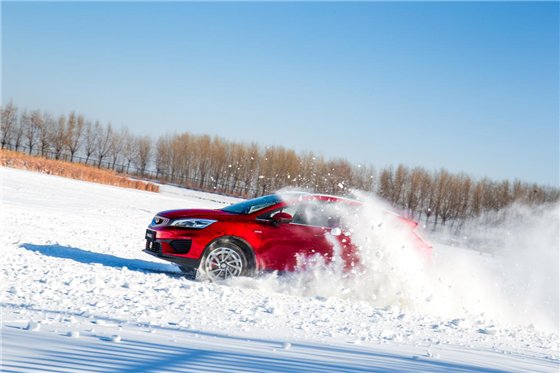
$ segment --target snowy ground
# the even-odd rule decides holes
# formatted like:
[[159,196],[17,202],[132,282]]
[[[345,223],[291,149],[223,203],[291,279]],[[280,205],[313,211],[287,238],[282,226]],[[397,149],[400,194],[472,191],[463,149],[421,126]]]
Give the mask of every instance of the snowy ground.
[[[235,201],[231,198],[163,186],[161,195],[95,184],[17,170],[2,168],[2,286],[2,372],[36,371],[49,372],[229,371],[388,372],[559,372],[559,334],[526,326],[502,326],[484,317],[458,318],[412,312],[395,307],[375,307],[369,302],[318,296],[307,297],[272,291],[248,281],[249,286],[212,284],[183,278],[175,267],[142,253],[145,228],[156,211],[174,208],[216,208]],[[483,265],[498,265],[495,258],[472,254]],[[436,251],[463,250],[436,246]]]

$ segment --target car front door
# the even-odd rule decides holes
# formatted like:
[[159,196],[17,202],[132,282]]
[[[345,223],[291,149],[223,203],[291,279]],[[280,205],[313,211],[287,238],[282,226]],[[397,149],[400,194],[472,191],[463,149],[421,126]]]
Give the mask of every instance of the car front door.
[[[333,246],[325,236],[331,229],[327,227],[328,219],[321,200],[311,200],[285,206],[266,214],[259,219],[265,221],[264,226],[260,252],[261,266],[268,270],[292,271],[299,265],[304,265],[309,258],[315,255],[321,255],[328,259],[332,258]],[[291,222],[274,225],[271,220],[272,216],[280,212],[286,212],[293,217]]]

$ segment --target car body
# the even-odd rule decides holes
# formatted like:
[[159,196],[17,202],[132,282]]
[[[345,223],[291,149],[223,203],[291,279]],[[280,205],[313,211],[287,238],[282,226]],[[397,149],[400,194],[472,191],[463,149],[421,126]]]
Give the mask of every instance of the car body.
[[[338,243],[342,249],[343,258],[353,258],[347,262],[355,263],[355,249],[341,219],[346,215],[354,213],[362,206],[360,202],[345,198],[320,194],[302,193],[281,193],[249,200],[217,210],[188,209],[163,211],[154,217],[146,232],[146,253],[177,264],[184,270],[203,268],[212,278],[224,278],[245,275],[251,275],[261,270],[284,271],[292,271],[298,267],[298,257],[322,256],[328,261],[332,258],[334,245]],[[432,249],[420,237],[413,233],[415,245],[420,250]],[[410,223],[410,233],[417,223],[398,217]]]

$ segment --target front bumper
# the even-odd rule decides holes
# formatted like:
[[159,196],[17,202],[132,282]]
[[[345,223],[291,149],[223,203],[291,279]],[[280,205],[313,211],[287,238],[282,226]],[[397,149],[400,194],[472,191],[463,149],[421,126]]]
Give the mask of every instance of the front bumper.
[[178,237],[171,239],[166,239],[156,238],[156,231],[149,229],[146,232],[146,246],[144,252],[158,258],[172,262],[182,266],[187,266],[195,268],[199,268],[200,260],[192,257],[194,253],[190,253],[190,258],[188,255],[191,250],[192,244],[192,239],[185,237]]
[[180,256],[166,254],[160,252],[158,253],[145,249],[142,251],[153,256],[167,261],[172,262],[181,266],[185,266],[197,269],[200,264],[200,259],[191,258]]

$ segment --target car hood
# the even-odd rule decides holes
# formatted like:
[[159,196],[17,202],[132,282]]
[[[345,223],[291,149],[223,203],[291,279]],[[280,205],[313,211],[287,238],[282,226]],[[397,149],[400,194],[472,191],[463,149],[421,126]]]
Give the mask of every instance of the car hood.
[[160,212],[156,215],[165,217],[173,220],[177,219],[186,218],[217,219],[226,216],[230,216],[233,214],[219,210],[197,209],[179,209],[177,210],[169,210]]

